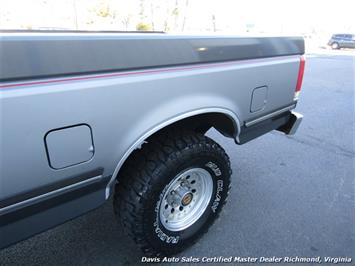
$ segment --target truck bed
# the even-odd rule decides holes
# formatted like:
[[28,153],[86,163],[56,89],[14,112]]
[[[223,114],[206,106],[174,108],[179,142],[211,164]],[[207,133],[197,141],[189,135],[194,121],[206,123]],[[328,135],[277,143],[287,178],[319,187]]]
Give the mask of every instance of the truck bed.
[[213,126],[226,136],[234,139],[236,143],[242,144],[275,129],[285,128],[291,132],[300,121],[292,112],[297,103],[298,87],[302,78],[304,43],[300,37],[279,37],[261,38],[222,36],[182,36],[157,33],[83,33],[65,32],[56,33],[42,32],[0,32],[0,244],[1,248],[78,216],[103,204],[115,191],[116,181],[120,179],[120,170],[137,150],[143,149],[146,142],[168,129],[177,127],[202,134]]
[[83,33],[63,32],[58,33],[52,32],[3,32],[0,41],[1,64],[0,78],[1,82],[65,76],[134,70],[161,67],[220,62],[304,54],[304,43],[302,37],[246,37],[224,36],[196,36],[170,35],[162,33]]

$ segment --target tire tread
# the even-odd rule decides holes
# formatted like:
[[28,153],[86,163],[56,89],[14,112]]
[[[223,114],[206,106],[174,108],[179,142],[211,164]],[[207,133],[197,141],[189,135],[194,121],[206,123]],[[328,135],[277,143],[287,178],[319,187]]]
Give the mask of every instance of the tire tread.
[[[200,134],[194,132],[183,130],[174,130],[165,132],[150,139],[149,142],[144,144],[141,149],[135,150],[131,156],[124,164],[120,172],[114,196],[114,210],[126,232],[142,250],[145,253],[149,255],[160,255],[160,251],[153,248],[146,239],[144,232],[144,225],[142,217],[144,209],[142,201],[149,200],[149,196],[147,192],[151,190],[155,177],[154,173],[159,166],[168,167],[169,161],[177,158],[180,151],[187,149],[199,149],[202,153],[213,150],[218,152],[228,164],[229,174],[230,177],[231,173],[230,162],[228,156],[220,145],[209,138]],[[230,189],[230,182],[227,188],[227,195]],[[226,199],[221,205],[221,210],[226,202]],[[201,235],[207,232],[209,227],[207,227]],[[218,211],[216,219],[220,215]]]

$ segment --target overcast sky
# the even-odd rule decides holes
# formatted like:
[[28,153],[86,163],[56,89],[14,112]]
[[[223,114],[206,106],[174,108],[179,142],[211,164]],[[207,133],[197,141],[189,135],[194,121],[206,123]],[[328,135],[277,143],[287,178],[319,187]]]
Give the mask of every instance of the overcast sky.
[[[137,23],[142,22],[154,25],[154,30],[164,30],[164,24],[167,20],[169,25],[165,30],[176,32],[182,31],[182,25],[185,20],[184,32],[204,32],[216,30],[217,32],[242,34],[248,31],[252,33],[279,34],[289,35],[314,33],[318,34],[347,33],[355,33],[355,0],[297,0],[293,1],[283,0],[189,0],[186,8],[186,0],[178,0],[179,11],[177,16],[170,15],[176,4],[175,0],[144,0],[144,14],[139,14],[141,0],[0,0],[0,28],[4,29],[37,28],[57,28],[91,30],[135,30]],[[97,10],[107,5],[115,12],[114,18],[97,16]],[[128,20],[126,27],[122,26],[124,19]]]

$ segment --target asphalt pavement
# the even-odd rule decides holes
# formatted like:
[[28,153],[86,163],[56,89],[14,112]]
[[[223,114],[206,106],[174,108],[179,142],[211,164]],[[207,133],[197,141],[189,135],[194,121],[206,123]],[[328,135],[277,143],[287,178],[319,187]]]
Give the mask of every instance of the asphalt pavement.
[[[231,159],[233,171],[233,177],[231,193],[220,218],[203,238],[195,245],[178,256],[179,258],[191,256],[197,258],[220,256],[227,257],[296,257],[351,257],[355,261],[355,150],[354,144],[355,120],[354,80],[355,76],[355,54],[343,54],[339,53],[313,54],[308,57],[303,89],[296,110],[304,115],[304,120],[296,136],[286,136],[277,132],[272,132],[241,146],[234,145],[233,140],[225,138],[215,131],[211,130],[208,134],[225,148]],[[129,238],[125,236],[121,227],[117,225],[112,209],[112,202],[110,201],[99,209],[32,238],[0,251],[0,265],[138,265],[143,255]]]

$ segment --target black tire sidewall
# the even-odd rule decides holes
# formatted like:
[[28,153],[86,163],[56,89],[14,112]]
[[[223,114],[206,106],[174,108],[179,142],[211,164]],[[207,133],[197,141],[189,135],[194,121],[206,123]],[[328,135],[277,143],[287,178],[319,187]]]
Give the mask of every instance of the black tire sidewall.
[[[224,202],[227,196],[230,183],[230,169],[228,160],[223,153],[218,150],[201,151],[195,150],[190,150],[180,153],[173,159],[168,161],[167,164],[157,169],[155,184],[153,183],[151,197],[146,201],[145,212],[145,224],[148,228],[145,231],[149,240],[151,245],[164,252],[165,254],[174,253],[192,244],[204,233],[217,217],[222,208]],[[211,175],[213,182],[213,192],[208,206],[202,216],[191,226],[184,230],[176,232],[167,230],[160,221],[159,214],[160,201],[169,183],[177,176],[190,168],[202,168],[208,171]]]

